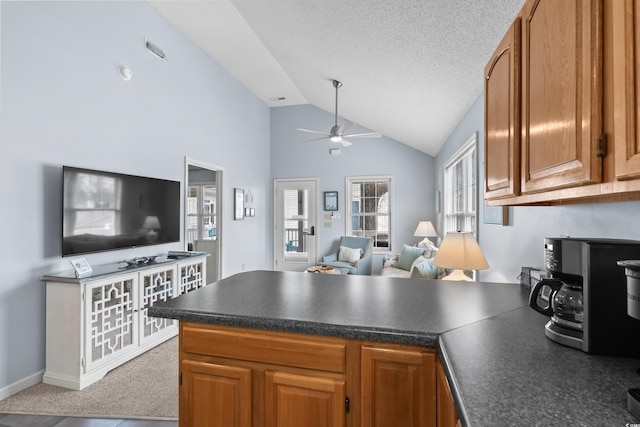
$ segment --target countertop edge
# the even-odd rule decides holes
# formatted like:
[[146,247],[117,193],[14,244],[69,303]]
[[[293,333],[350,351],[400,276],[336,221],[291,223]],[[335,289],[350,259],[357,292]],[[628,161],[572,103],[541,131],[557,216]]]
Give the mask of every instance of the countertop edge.
[[154,317],[172,318],[180,321],[202,323],[284,332],[318,335],[329,336],[341,338],[366,340],[407,344],[426,346],[435,348],[439,346],[439,333],[404,332],[396,330],[356,325],[348,325],[312,322],[292,319],[255,317],[256,316],[225,315],[191,311],[153,306],[149,308],[148,315]]

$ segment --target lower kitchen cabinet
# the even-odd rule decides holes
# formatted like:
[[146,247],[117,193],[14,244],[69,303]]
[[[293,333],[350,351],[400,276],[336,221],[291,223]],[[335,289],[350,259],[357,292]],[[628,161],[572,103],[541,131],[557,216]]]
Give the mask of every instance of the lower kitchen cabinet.
[[341,427],[345,426],[346,417],[345,406],[345,380],[293,374],[285,372],[266,371],[265,376],[265,427]]
[[457,414],[450,386],[441,362],[438,358],[436,369],[437,406],[437,427],[458,427],[462,425]]
[[252,423],[252,371],[248,368],[198,362],[186,360],[181,363],[181,386],[180,421],[181,425],[251,427]]
[[179,423],[181,427],[221,426],[282,427],[385,427],[390,426],[417,427],[436,426],[436,350],[426,347],[221,326],[180,321],[180,414]]
[[375,427],[393,426],[393,425],[410,427],[431,426],[435,425],[435,351],[417,348],[386,348],[363,346],[361,350],[362,419],[360,425]]

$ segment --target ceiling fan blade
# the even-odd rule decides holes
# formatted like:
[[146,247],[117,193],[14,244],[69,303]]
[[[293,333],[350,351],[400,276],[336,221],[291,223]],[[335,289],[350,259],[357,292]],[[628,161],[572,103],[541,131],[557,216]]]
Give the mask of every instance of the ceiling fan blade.
[[330,134],[325,132],[312,130],[299,128],[296,128],[296,130],[308,133],[323,135],[326,137],[330,137],[332,135]]
[[348,147],[352,145],[352,143],[351,142],[344,139],[343,138],[340,142],[344,147]]
[[324,136],[320,137],[307,140],[301,141],[304,142],[311,142],[315,141],[324,140],[329,138],[329,136]]
[[352,128],[355,124],[355,123],[348,120],[344,120],[339,129],[340,130],[340,134],[343,134]]
[[365,133],[353,134],[343,135],[344,137],[357,138],[367,137],[370,138],[378,138],[382,137],[382,133],[378,132],[367,132],[369,133]]

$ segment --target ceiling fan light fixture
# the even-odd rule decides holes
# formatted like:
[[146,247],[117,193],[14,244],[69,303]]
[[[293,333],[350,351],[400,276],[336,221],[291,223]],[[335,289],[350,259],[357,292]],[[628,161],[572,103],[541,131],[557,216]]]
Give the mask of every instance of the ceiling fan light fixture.
[[342,137],[341,135],[334,135],[330,137],[330,140],[333,142],[341,142],[343,138]]

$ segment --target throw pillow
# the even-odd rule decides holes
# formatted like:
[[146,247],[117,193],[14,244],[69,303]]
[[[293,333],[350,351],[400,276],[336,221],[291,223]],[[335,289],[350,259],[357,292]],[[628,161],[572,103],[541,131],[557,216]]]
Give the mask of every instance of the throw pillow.
[[426,260],[426,258],[422,255],[420,255],[412,264],[409,270],[410,272],[413,271],[414,267],[420,263]]
[[364,253],[363,249],[359,248],[349,248],[344,246],[340,246],[339,250],[338,261],[348,262],[350,263],[354,263],[361,258],[362,254]]
[[429,258],[417,263],[412,267],[410,275],[411,278],[432,279],[437,279],[439,275],[440,270],[437,266],[433,265],[433,259]]
[[415,247],[404,244],[399,258],[397,267],[404,270],[409,271],[415,259],[422,255],[424,250],[423,248]]
[[423,248],[424,251],[423,256],[428,259],[429,258],[433,258],[437,254],[438,248],[434,245],[431,243],[425,243],[421,242],[416,246]]

